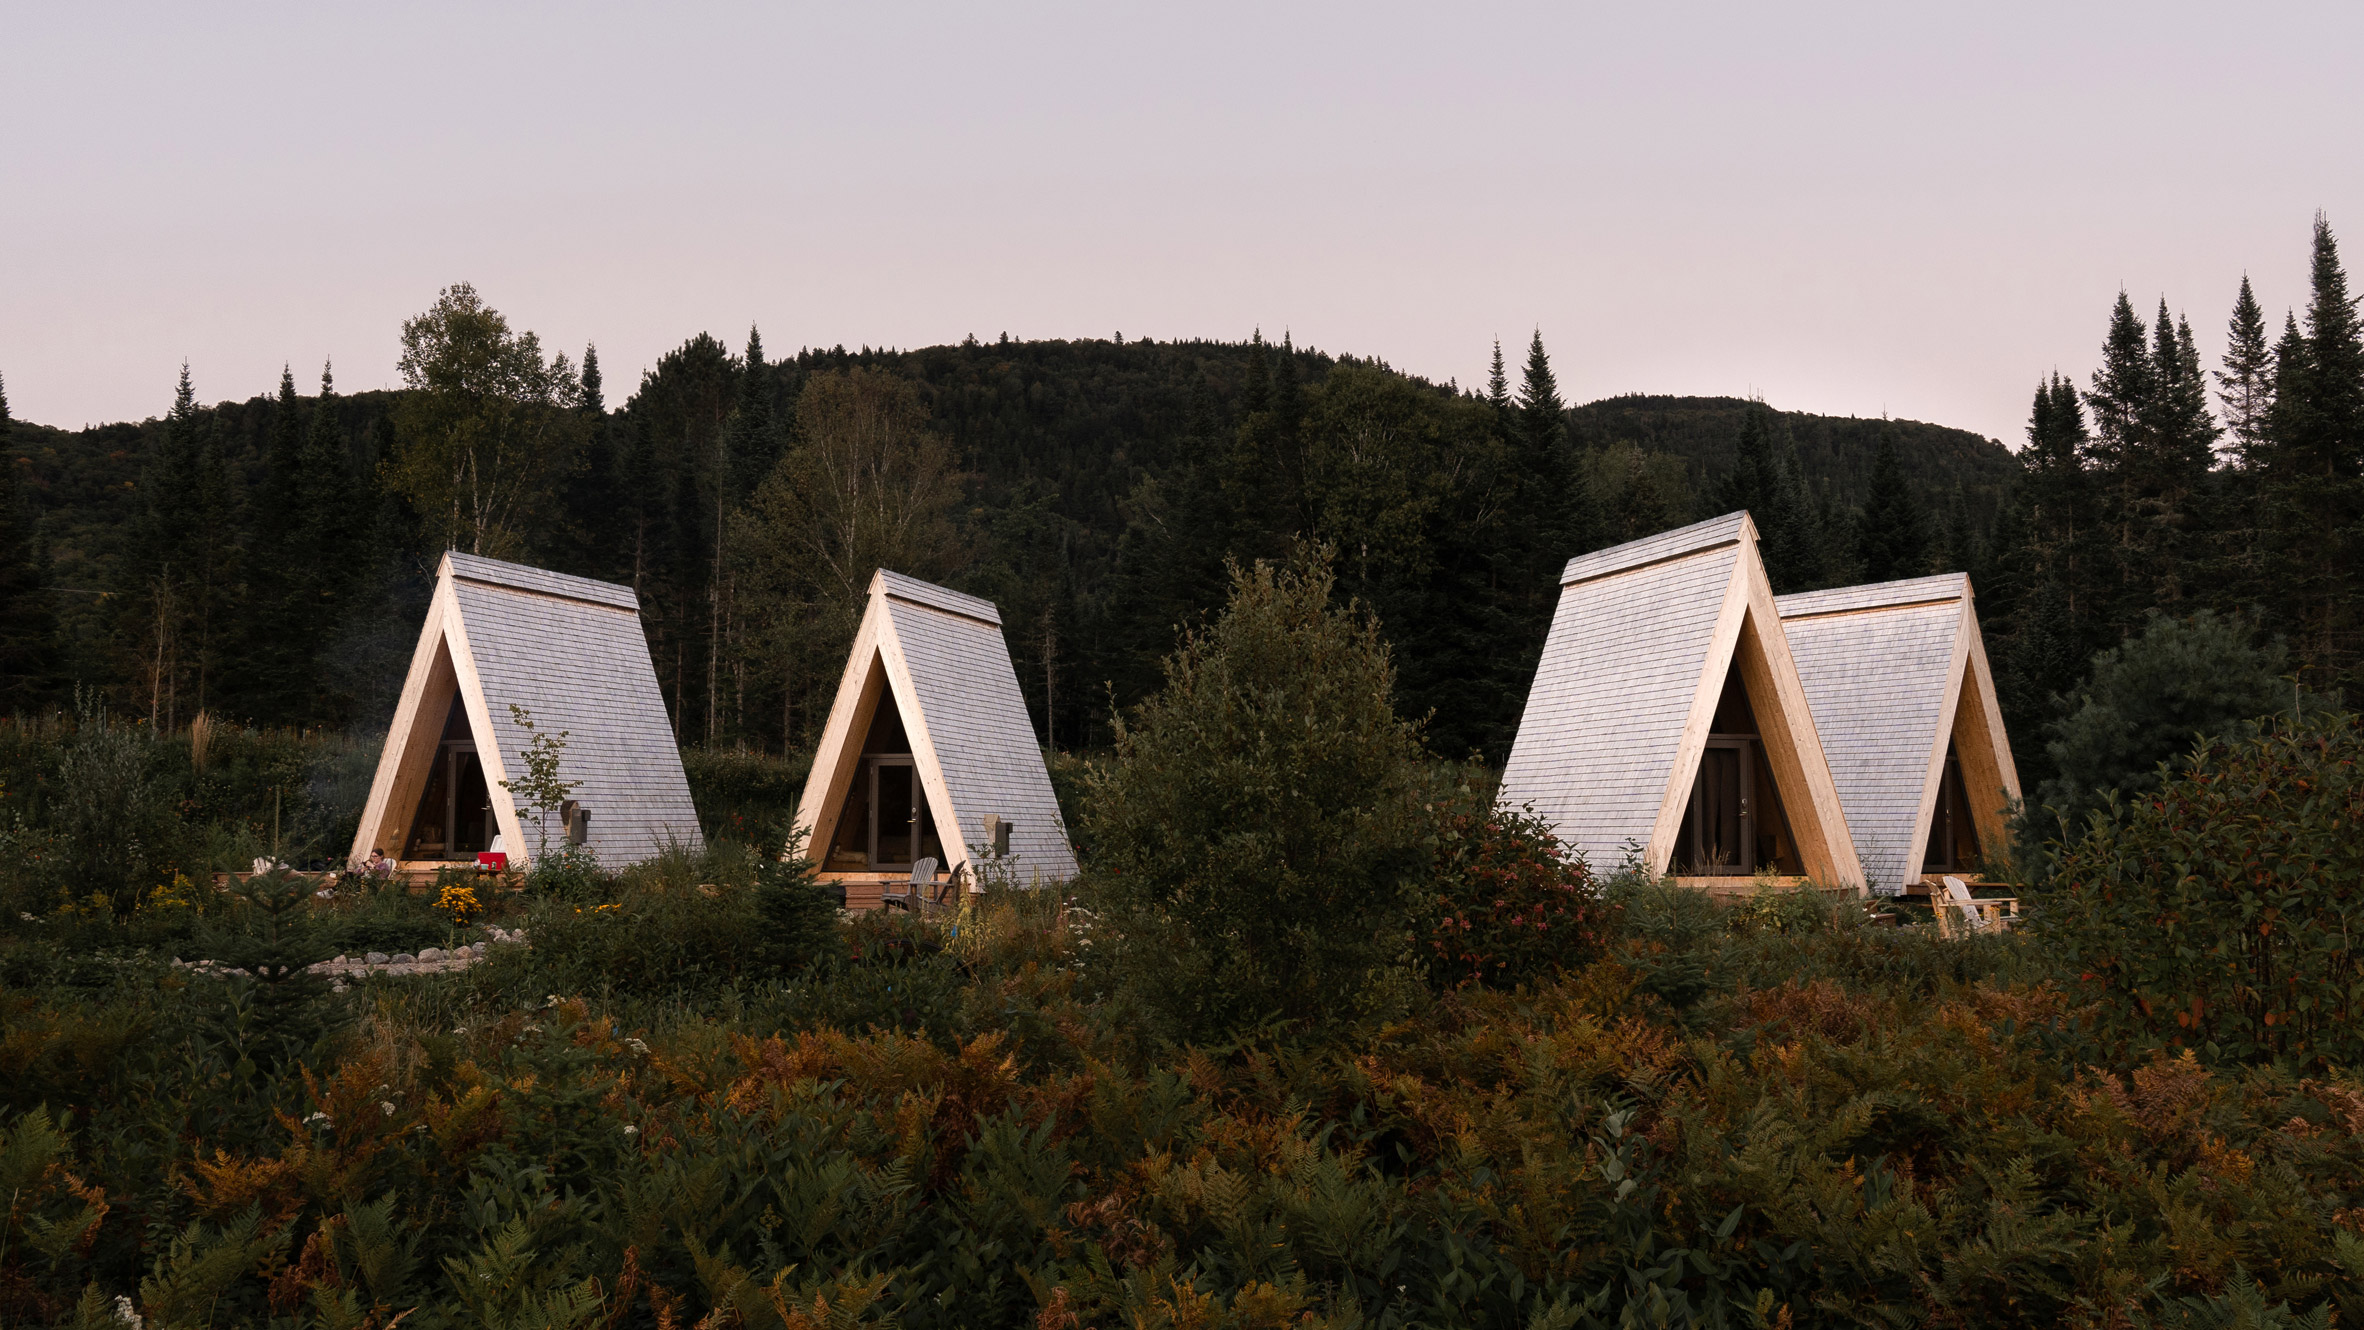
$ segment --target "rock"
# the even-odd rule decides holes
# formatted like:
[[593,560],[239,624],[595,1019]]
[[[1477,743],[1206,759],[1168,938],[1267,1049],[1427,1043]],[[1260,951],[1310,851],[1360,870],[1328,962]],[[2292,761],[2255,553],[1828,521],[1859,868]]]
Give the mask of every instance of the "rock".
[[385,965],[393,958],[382,952],[373,951],[368,953],[365,958],[367,964],[374,965]]
[[429,962],[441,959],[444,954],[442,949],[430,947],[421,950],[417,955],[417,959],[423,962]]
[[415,961],[417,957],[410,953],[397,953],[392,958],[392,963],[406,965]]

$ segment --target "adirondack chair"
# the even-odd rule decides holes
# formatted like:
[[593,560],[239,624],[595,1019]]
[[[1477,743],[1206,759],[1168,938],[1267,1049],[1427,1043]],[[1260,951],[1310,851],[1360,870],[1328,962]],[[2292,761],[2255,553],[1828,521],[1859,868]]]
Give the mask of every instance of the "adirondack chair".
[[1941,936],[1952,938],[2004,932],[2014,925],[2018,918],[2017,898],[1974,899],[1966,882],[1957,876],[1942,877],[1943,892],[1931,901]]
[[938,862],[934,857],[920,858],[914,865],[904,891],[881,891],[881,908],[897,908],[917,913],[928,893],[923,891],[923,887],[932,890]]

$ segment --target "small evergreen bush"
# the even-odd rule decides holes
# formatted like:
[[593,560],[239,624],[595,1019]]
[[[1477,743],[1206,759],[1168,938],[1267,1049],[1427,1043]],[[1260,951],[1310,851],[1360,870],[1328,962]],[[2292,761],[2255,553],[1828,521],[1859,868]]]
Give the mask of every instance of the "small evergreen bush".
[[2038,842],[2055,825],[2080,830],[2113,790],[2131,798],[2158,787],[2167,765],[2187,753],[2198,735],[2238,737],[2254,719],[2290,708],[2296,699],[2285,677],[2286,653],[2279,641],[2255,646],[2247,623],[2204,611],[2185,619],[2154,614],[2140,633],[2094,657],[2084,684],[2065,702],[2067,713],[2046,727],[2046,753],[2055,774],[2036,790],[2020,832],[2021,841]]
[[1115,754],[1090,776],[1084,832],[1095,853],[1087,896],[1100,922],[1094,945],[1116,953],[1124,983],[1171,1036],[1212,1040],[1276,1017],[1327,1022],[1360,1013],[1409,957],[1412,917],[1428,864],[1425,776],[1417,731],[1394,712],[1394,670],[1374,622],[1357,611],[1330,605],[1333,575],[1319,556],[1303,553],[1287,567],[1233,568],[1229,602],[1212,626],[1191,634],[1165,665],[1165,687],[1118,724]]

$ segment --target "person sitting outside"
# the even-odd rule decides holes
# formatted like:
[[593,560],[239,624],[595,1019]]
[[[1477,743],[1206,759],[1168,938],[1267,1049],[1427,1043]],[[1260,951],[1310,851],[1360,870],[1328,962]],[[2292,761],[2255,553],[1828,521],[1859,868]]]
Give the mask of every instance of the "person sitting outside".
[[391,877],[394,867],[393,863],[385,857],[381,848],[373,848],[372,852],[363,867],[363,872],[372,879],[382,881]]

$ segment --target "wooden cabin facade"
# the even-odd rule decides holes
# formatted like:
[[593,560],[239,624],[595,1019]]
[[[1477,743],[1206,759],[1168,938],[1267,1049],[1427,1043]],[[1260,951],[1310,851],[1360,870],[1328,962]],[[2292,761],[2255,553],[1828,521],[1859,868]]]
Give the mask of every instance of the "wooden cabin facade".
[[1075,859],[993,603],[879,569],[799,806],[797,825],[820,878],[844,885],[849,907],[868,908],[911,882],[914,866],[933,859],[936,884],[977,889],[980,857],[990,857],[1009,880],[1022,885],[1066,881],[1077,871]]
[[[673,845],[701,849],[702,836],[631,588],[451,551],[445,558],[351,851],[356,867],[378,850],[408,874],[469,865],[498,842],[511,866],[525,867],[542,842],[579,841],[611,869],[642,861]],[[564,824],[543,828],[501,782],[521,777],[531,734],[512,717],[511,704],[525,708],[537,733],[567,735],[558,777],[577,783]]]
[[1945,875],[1976,879],[1989,849],[2005,842],[2009,805],[2020,797],[2019,781],[2001,716],[1968,577],[1957,573],[1784,596],[1776,602],[1870,887],[1877,895],[1920,894]]
[[1554,826],[1564,843],[1604,869],[1633,856],[1646,871],[1717,891],[1741,891],[1763,876],[1862,890],[1865,877],[1757,547],[1754,523],[1744,511],[1579,557],[1566,564],[1558,606],[1504,774],[1499,798],[1506,806],[1531,806]]

